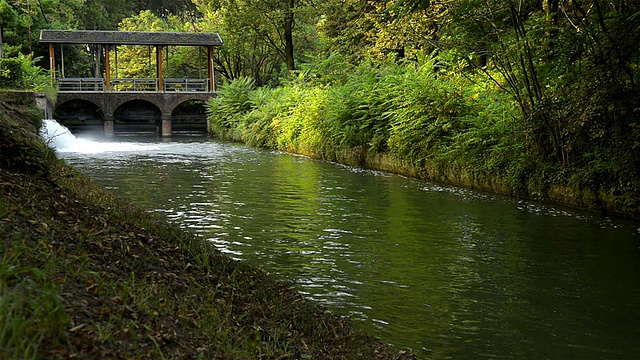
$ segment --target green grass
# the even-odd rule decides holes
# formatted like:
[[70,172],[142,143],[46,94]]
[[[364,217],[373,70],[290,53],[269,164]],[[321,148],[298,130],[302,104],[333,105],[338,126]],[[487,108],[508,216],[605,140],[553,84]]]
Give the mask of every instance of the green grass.
[[3,359],[35,359],[40,357],[44,346],[60,346],[65,340],[65,332],[69,320],[67,315],[46,270],[38,267],[24,266],[22,260],[34,249],[29,249],[16,245],[5,251],[0,268],[0,347]]

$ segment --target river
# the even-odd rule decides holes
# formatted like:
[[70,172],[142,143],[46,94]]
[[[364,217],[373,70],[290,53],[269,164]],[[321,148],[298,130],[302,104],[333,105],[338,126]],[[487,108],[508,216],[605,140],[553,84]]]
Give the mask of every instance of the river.
[[349,316],[357,326],[387,342],[413,351],[422,359],[633,359],[640,356],[640,233],[639,223],[592,213],[536,203],[417,180],[381,172],[358,169],[284,153],[254,149],[237,144],[195,137],[165,139],[126,137],[103,143],[58,137],[57,144],[59,156],[106,187],[152,211],[163,213],[173,222],[207,240],[232,257],[260,267],[279,278],[291,280],[305,297],[327,305],[334,313]]

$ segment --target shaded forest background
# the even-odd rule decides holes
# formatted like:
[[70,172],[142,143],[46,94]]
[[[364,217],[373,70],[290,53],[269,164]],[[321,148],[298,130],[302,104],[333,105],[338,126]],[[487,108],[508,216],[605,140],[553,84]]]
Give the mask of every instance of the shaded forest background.
[[[210,121],[217,136],[333,160],[348,156],[362,159],[371,154],[387,154],[411,164],[431,178],[434,172],[464,171],[474,178],[499,179],[516,193],[545,199],[555,184],[614,195],[617,208],[637,209],[640,204],[640,99],[640,4],[636,1],[614,0],[403,0],[381,1],[343,0],[196,0],[190,1],[60,0],[0,0],[4,59],[0,63],[0,87],[42,88],[47,86],[46,51],[37,41],[40,28],[218,32],[226,43],[216,52],[216,70],[223,84],[220,97],[210,103]],[[104,55],[100,48],[70,46],[64,50],[68,76],[102,76]],[[118,77],[151,77],[155,68],[149,47],[119,47]],[[165,75],[199,77],[203,73],[202,49],[171,47]]]

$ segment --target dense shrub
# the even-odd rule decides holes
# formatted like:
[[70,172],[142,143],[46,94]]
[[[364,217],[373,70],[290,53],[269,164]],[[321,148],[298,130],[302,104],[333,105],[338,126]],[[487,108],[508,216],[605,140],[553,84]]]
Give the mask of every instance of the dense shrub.
[[0,89],[15,89],[41,91],[51,92],[52,90],[50,77],[44,69],[35,64],[40,59],[35,59],[30,55],[19,54],[16,58],[0,58]]
[[467,168],[473,167],[476,172],[508,174],[514,152],[524,143],[515,121],[519,114],[514,104],[507,95],[488,82],[469,78],[455,72],[435,71],[436,59],[424,55],[416,62],[398,63],[391,61],[377,67],[367,63],[353,68],[330,85],[310,72],[303,73],[287,85],[277,89],[262,88],[253,90],[251,82],[246,79],[235,80],[221,90],[220,96],[209,103],[210,128],[219,136],[246,142],[253,145],[300,153],[330,160],[339,160],[349,153],[351,159],[362,159],[368,154],[389,154],[418,166],[428,160],[443,167],[453,164]]
[[23,82],[23,74],[21,61],[17,58],[0,58],[0,87],[5,89],[10,88],[22,88]]
[[[233,133],[240,125],[242,116],[251,110],[252,107],[250,99],[250,95],[254,87],[253,81],[249,78],[240,78],[222,87],[218,92],[218,97],[211,100],[208,105],[207,112],[209,119],[210,129],[221,137],[230,139],[234,138]],[[240,140],[238,137],[234,139]]]

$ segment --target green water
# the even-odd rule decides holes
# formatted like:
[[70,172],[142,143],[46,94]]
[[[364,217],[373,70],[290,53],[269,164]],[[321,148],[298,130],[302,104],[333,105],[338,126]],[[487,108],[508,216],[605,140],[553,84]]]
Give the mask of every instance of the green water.
[[122,138],[125,143],[93,153],[62,152],[61,156],[108,188],[153,211],[165,213],[170,220],[208,240],[233,257],[261,267],[280,278],[292,280],[306,297],[325,304],[336,313],[349,316],[359,327],[400,348],[409,348],[425,359],[539,359],[633,359],[640,356],[640,231],[637,223],[434,184],[378,172],[360,170],[286,154],[251,149],[238,145],[198,138],[138,143]]

